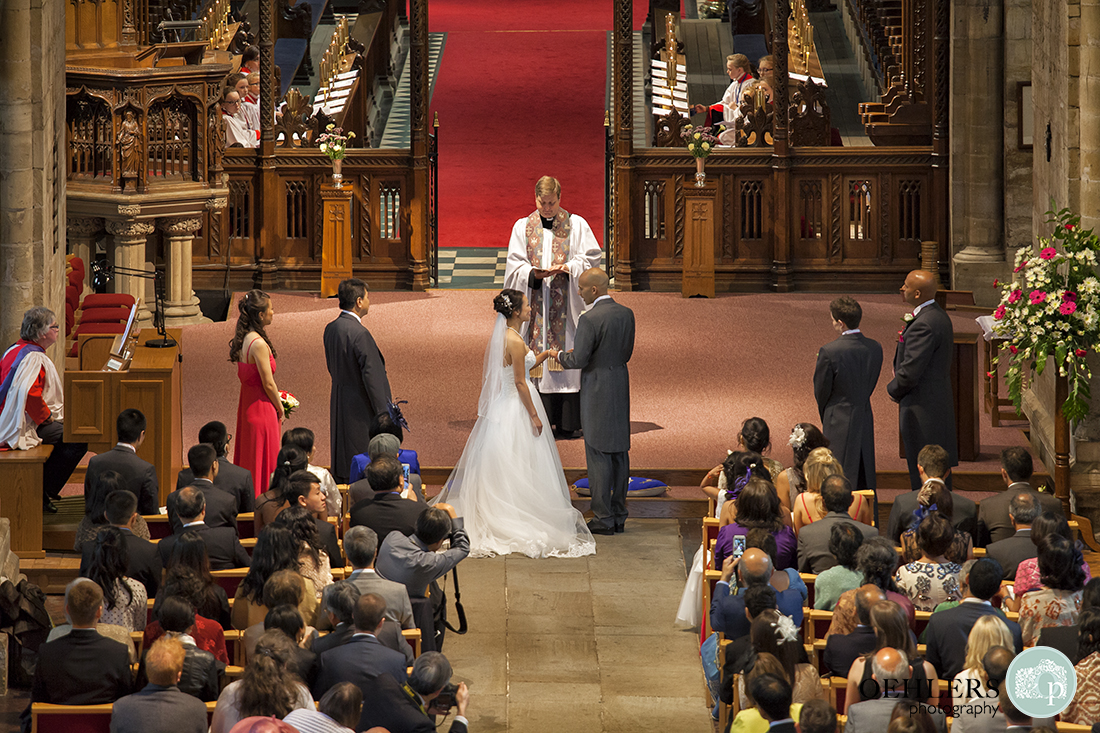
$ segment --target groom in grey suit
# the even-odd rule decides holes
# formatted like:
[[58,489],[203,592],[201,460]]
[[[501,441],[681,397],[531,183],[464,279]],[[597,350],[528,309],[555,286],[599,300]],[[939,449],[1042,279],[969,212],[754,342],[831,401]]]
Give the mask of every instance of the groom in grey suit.
[[607,295],[609,281],[607,275],[597,267],[584,271],[578,280],[578,291],[588,308],[579,319],[573,348],[570,352],[558,351],[556,358],[565,369],[581,369],[580,411],[594,518],[588,522],[588,528],[595,534],[609,535],[624,531],[627,515],[626,498],[629,479],[630,411],[628,362],[632,354],[635,334],[635,318],[630,309],[617,303]]

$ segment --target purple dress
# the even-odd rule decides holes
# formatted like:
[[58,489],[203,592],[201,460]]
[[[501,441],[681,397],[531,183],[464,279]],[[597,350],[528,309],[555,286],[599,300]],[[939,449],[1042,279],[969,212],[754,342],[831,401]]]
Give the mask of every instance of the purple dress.
[[[774,570],[780,570],[797,567],[797,538],[792,528],[785,525],[780,531],[771,533],[776,540],[777,546],[777,566]],[[714,569],[721,569],[726,557],[732,554],[733,548],[733,536],[738,535],[746,535],[749,530],[734,522],[723,527],[719,531],[716,542],[714,564]]]

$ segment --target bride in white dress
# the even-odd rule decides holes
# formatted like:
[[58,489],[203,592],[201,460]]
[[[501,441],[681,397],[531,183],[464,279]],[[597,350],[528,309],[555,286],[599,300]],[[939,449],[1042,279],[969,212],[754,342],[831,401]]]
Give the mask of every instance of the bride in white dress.
[[519,331],[532,314],[525,295],[507,288],[494,298],[494,309],[499,314],[486,352],[477,421],[456,467],[435,502],[446,502],[453,506],[469,534],[472,556],[489,556],[519,552],[532,557],[579,557],[595,553],[595,542],[580,512],[572,506],[559,455],[550,430],[544,429],[547,419],[541,400],[527,374],[547,358],[549,351],[537,356],[528,349]]

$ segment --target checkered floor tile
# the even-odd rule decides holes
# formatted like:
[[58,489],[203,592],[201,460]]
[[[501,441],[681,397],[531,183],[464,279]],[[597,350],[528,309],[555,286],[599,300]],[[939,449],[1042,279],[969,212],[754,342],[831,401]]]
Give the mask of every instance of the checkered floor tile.
[[440,249],[439,254],[439,278],[438,287],[456,289],[499,289],[503,287],[503,283],[507,250],[502,248],[462,248],[460,249]]

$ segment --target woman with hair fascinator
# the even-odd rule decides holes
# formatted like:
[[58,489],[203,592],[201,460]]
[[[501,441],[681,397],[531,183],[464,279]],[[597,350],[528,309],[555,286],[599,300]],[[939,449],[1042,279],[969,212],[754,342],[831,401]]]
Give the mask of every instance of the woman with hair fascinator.
[[494,298],[493,307],[498,315],[486,352],[477,420],[458,463],[434,503],[448,502],[462,518],[470,539],[472,556],[485,556],[518,552],[534,557],[560,556],[576,557],[595,553],[595,544],[581,514],[573,508],[558,453],[541,399],[529,377],[530,370],[548,358],[549,350],[536,356],[526,345],[520,332],[531,317],[530,305],[522,292],[506,288]]

